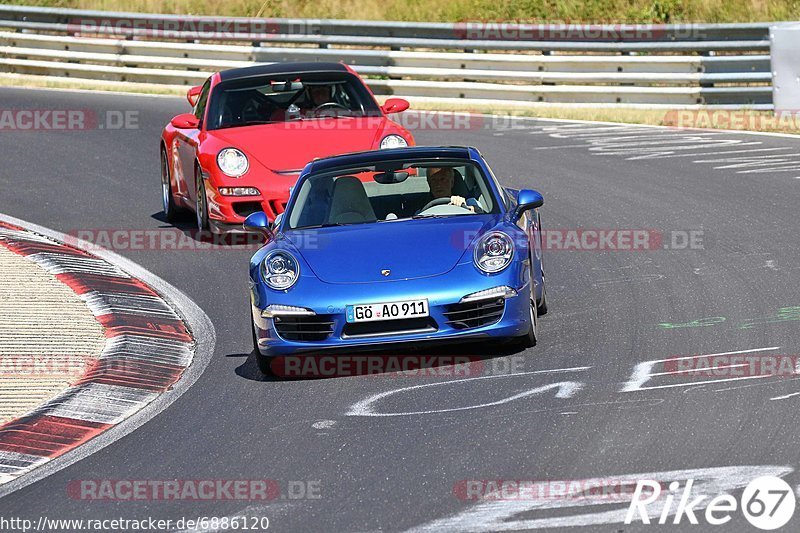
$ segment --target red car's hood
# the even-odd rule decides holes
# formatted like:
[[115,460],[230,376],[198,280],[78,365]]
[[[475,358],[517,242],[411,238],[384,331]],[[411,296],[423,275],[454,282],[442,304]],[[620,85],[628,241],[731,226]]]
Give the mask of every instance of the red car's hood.
[[264,166],[275,171],[300,170],[313,159],[353,152],[373,149],[375,142],[381,138],[388,121],[383,117],[364,117],[362,118],[328,118],[250,126],[211,131],[213,135],[227,143],[244,151]]

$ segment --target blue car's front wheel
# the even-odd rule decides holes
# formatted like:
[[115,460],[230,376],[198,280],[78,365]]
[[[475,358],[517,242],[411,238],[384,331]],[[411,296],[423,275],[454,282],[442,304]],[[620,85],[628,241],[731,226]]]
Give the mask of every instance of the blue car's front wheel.
[[535,300],[535,296],[531,295],[530,304],[529,303],[530,324],[528,332],[524,335],[515,339],[517,346],[522,349],[526,349],[534,347],[537,343],[538,327],[538,314],[537,305]]
[[542,316],[548,312],[547,295],[545,274],[542,269],[542,284],[541,297],[537,307],[537,316]]
[[252,340],[257,367],[262,374],[267,376],[272,374],[269,359],[261,354],[258,344],[257,335],[253,318],[251,314],[251,321],[250,319]]
[[[542,258],[540,257],[539,265],[540,267],[542,285],[541,292],[541,297],[538,303],[537,312],[537,317],[544,315],[548,312],[545,271],[544,271]],[[539,219],[539,246],[540,250],[544,250],[541,229],[541,216]]]

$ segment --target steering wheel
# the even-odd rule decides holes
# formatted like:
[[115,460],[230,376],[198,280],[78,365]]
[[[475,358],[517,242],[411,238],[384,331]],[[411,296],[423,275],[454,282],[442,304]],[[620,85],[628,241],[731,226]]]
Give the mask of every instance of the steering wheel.
[[421,213],[433,207],[443,205],[447,205],[451,203],[450,197],[445,198],[441,198],[435,199],[427,203],[418,213]]
[[319,105],[311,112],[315,115],[319,116],[320,113],[328,109],[333,109],[338,108],[344,111],[349,113],[350,109],[343,105],[336,102],[326,102],[326,103]]

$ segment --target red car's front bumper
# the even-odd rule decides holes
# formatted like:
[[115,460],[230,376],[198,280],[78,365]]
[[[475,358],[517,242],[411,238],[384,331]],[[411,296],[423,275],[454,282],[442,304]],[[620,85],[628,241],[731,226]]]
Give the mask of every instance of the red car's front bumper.
[[[222,195],[210,179],[206,181],[206,194],[208,205],[208,218],[211,231],[218,234],[227,233],[246,233],[242,225],[247,216],[254,212],[261,211],[265,212],[271,222],[279,215],[283,213],[289,198],[289,191],[296,181],[298,175],[280,175],[279,180],[275,180],[269,177],[270,185],[264,186],[265,180],[239,180],[243,183],[231,183],[227,180],[223,187],[256,187],[259,191],[260,195],[244,196],[232,196]],[[273,183],[280,180],[280,184]]]

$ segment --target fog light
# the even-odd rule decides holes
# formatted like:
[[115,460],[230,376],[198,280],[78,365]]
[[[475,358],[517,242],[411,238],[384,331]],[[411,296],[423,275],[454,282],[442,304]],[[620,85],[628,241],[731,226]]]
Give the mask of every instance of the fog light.
[[220,187],[219,190],[220,194],[224,196],[256,196],[260,195],[260,191],[256,188],[252,187]]
[[271,304],[262,311],[261,316],[265,318],[272,318],[276,316],[312,316],[316,314],[313,310],[300,307],[277,304]]
[[465,303],[484,300],[488,300],[500,298],[506,299],[517,295],[517,292],[513,288],[506,286],[500,286],[480,291],[464,296],[459,303]]

